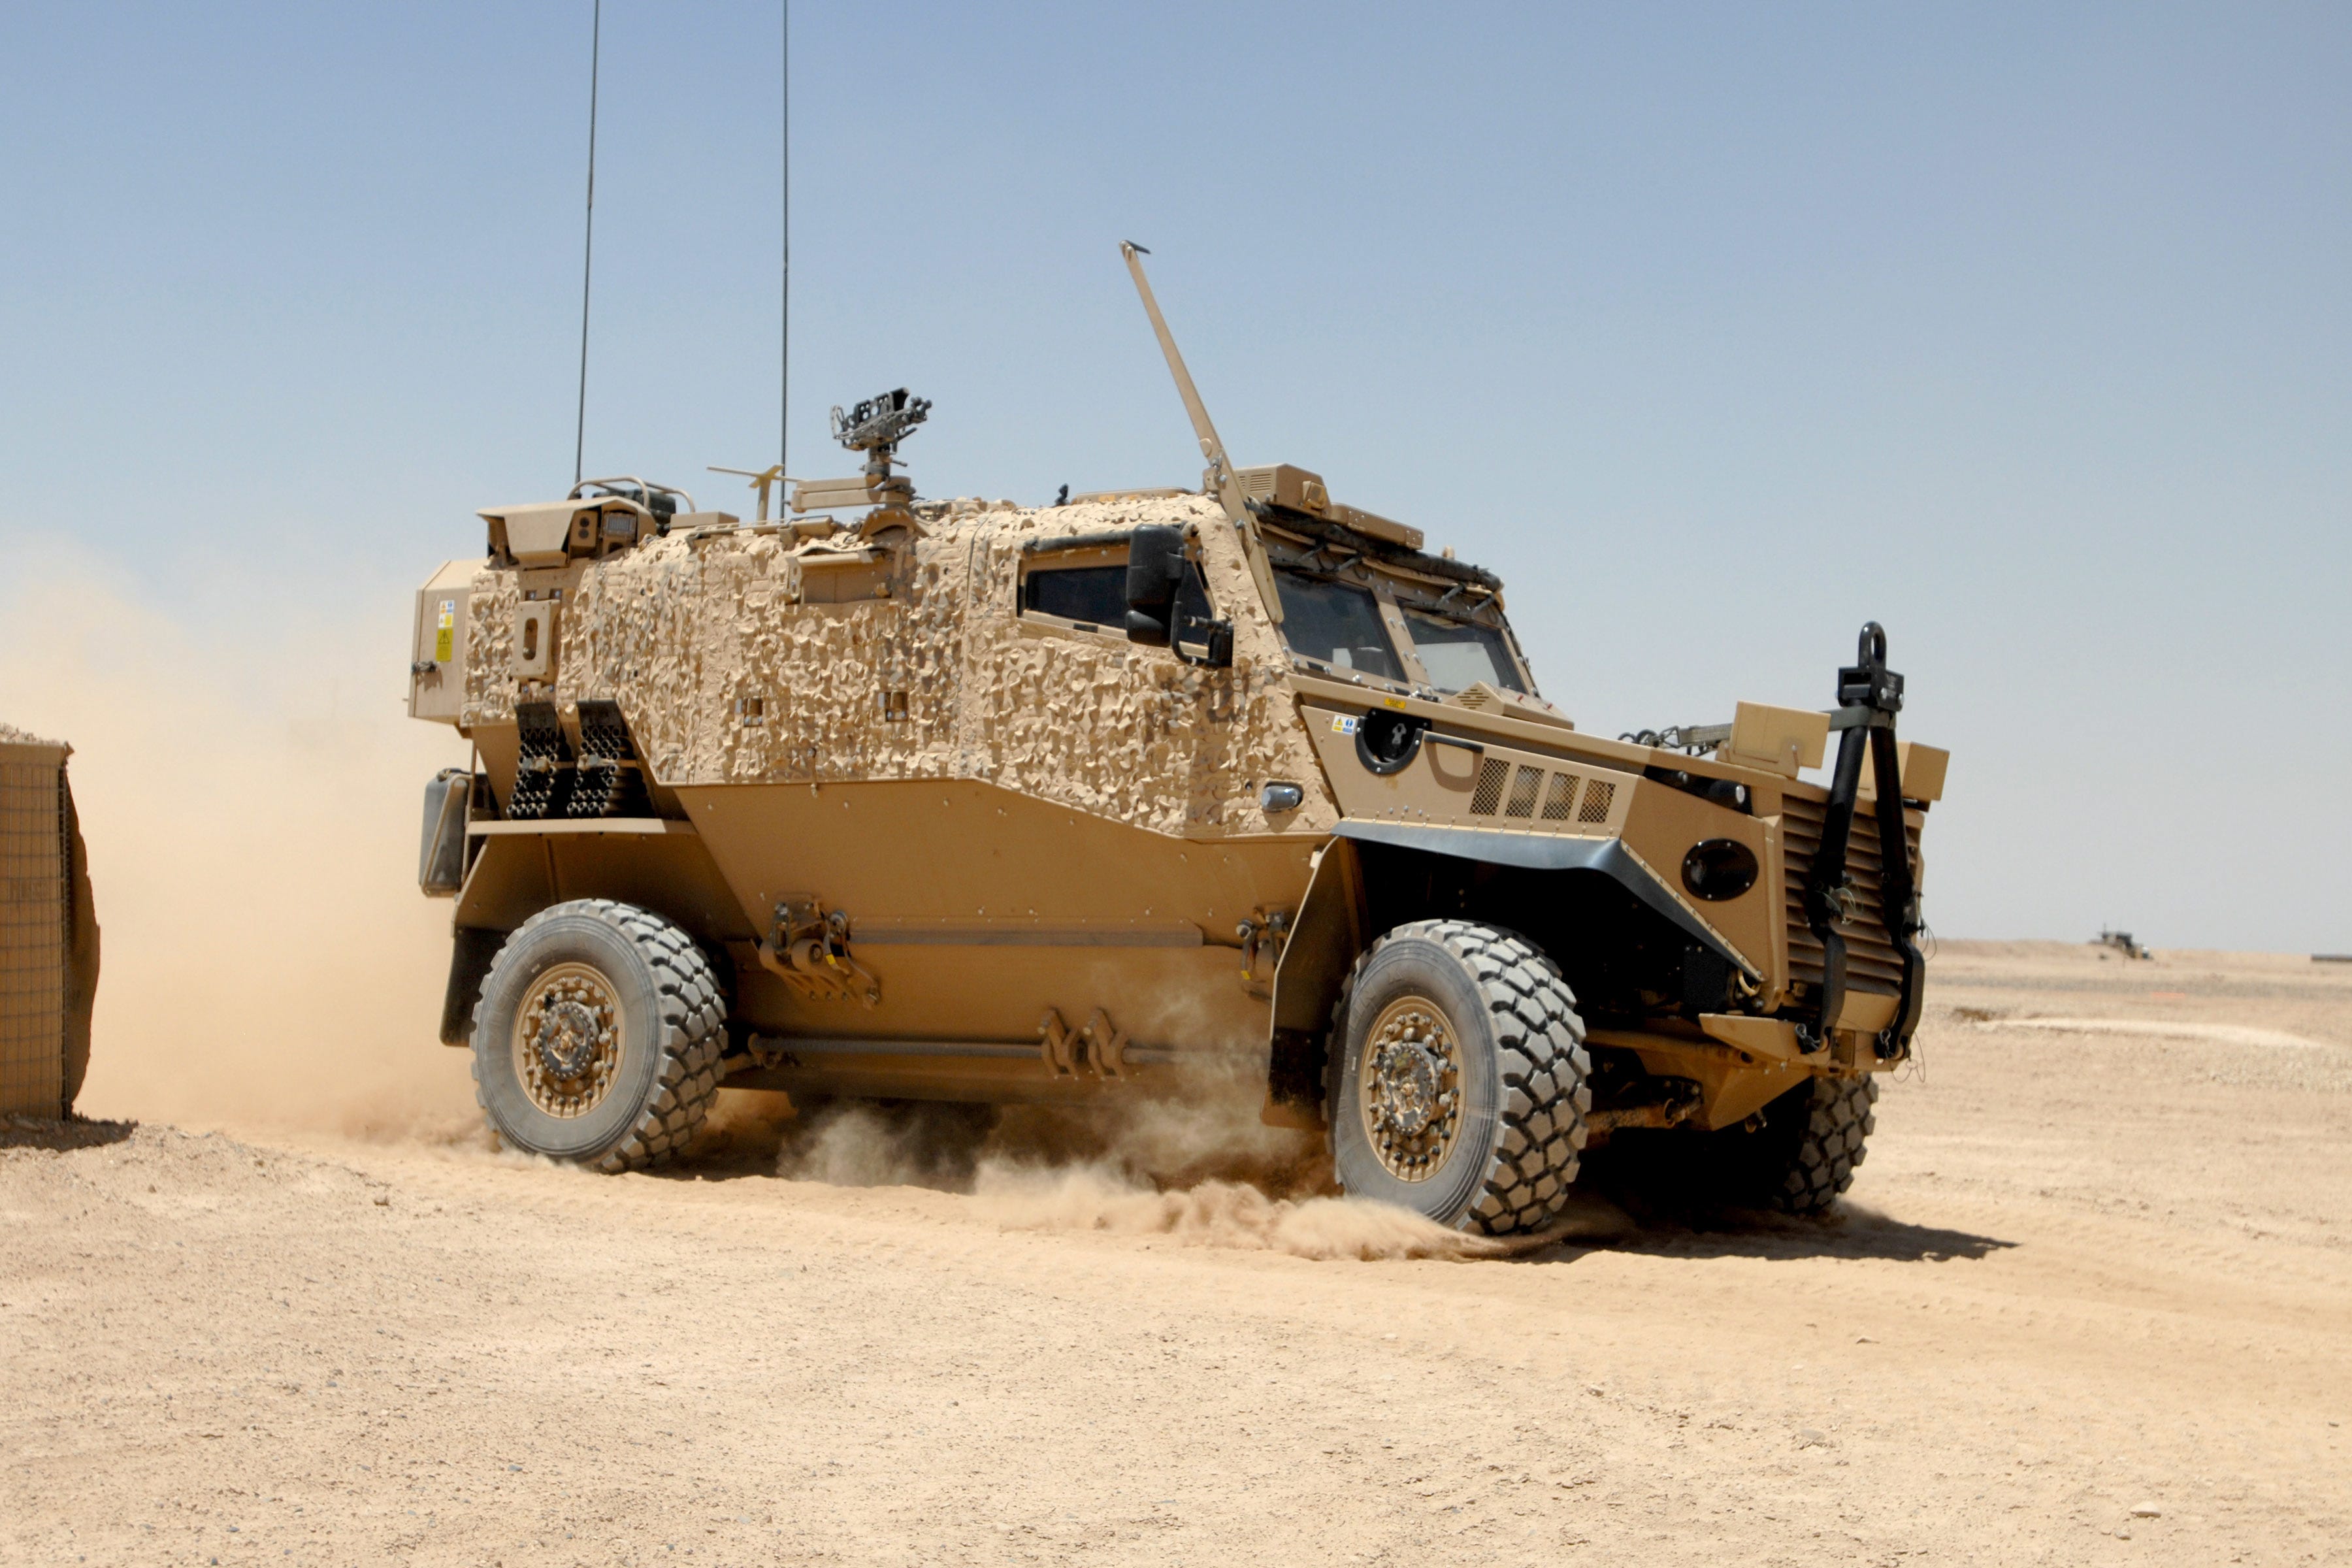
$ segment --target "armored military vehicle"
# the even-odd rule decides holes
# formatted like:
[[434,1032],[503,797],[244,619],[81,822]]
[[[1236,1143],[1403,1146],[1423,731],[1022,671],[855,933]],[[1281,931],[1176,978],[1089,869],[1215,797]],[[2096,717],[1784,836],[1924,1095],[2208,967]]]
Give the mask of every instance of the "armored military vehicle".
[[1824,713],[1741,703],[1729,725],[1618,741],[1586,733],[1539,694],[1491,573],[1424,547],[1421,531],[1334,499],[1315,471],[1230,464],[1129,247],[1126,257],[1208,462],[1202,489],[1066,494],[1050,506],[919,499],[896,454],[929,406],[900,390],[835,415],[835,435],[866,461],[855,478],[793,482],[770,469],[749,522],[634,477],[590,480],[559,500],[487,509],[488,558],[447,563],[419,595],[411,711],[469,738],[475,763],[436,778],[426,796],[421,884],[457,901],[443,1040],[471,1048],[481,1106],[511,1145],[614,1171],[675,1157],[725,1084],[830,1097],[999,1104],[1182,1092],[1194,1069],[1247,1073],[1272,1123],[1325,1131],[1343,1188],[1490,1234],[1539,1229],[1561,1205],[1589,1145],[1628,1130],[1673,1130],[1739,1200],[1812,1211],[1832,1203],[1862,1157],[1878,1073],[1905,1059],[1921,1008],[1917,834],[1942,782],[1944,753],[1895,740],[1903,686],[1873,625]]

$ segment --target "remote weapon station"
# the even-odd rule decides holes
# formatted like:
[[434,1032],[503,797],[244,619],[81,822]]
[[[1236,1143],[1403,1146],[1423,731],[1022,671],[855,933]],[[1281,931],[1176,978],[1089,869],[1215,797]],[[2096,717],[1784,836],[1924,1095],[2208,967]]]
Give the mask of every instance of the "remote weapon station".
[[919,499],[897,454],[930,410],[901,389],[833,415],[835,437],[866,460],[854,478],[792,482],[770,469],[749,522],[633,476],[583,481],[562,500],[486,509],[487,558],[447,563],[418,595],[410,711],[468,738],[476,763],[434,780],[424,808],[421,886],[455,902],[443,1041],[471,1050],[481,1107],[511,1145],[614,1171],[659,1164],[685,1148],[721,1086],[979,1106],[1185,1091],[1212,1074],[1256,1087],[1267,1121],[1324,1131],[1344,1189],[1486,1233],[1539,1230],[1561,1205],[1586,1150],[1609,1138],[1673,1139],[1732,1199],[1811,1212],[1832,1204],[1862,1158],[1879,1074],[1906,1058],[1922,1005],[1918,833],[1943,784],[1946,753],[1895,738],[1904,689],[1872,624],[1824,712],[1741,703],[1731,724],[1611,740],[1585,733],[1539,694],[1491,573],[1424,548],[1420,530],[1334,500],[1315,471],[1231,463],[1129,247],[1123,252],[1207,462],[1201,488],[1066,495],[1049,507]]

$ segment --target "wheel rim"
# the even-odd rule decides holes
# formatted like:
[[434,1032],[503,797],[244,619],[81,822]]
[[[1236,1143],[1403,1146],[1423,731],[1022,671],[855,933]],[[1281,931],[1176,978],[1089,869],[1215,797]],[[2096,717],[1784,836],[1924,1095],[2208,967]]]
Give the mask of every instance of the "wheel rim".
[[568,963],[553,966],[538,977],[525,995],[516,1016],[511,1046],[518,1079],[535,1108],[552,1117],[568,1120],[586,1115],[603,1102],[612,1088],[625,1041],[617,990],[601,972],[584,963]]
[[1375,1019],[1366,1037],[1359,1079],[1359,1109],[1367,1141],[1382,1165],[1399,1180],[1412,1184],[1428,1180],[1445,1165],[1461,1125],[1461,1052],[1455,1030],[1439,1005],[1423,997],[1408,996],[1393,1001]]

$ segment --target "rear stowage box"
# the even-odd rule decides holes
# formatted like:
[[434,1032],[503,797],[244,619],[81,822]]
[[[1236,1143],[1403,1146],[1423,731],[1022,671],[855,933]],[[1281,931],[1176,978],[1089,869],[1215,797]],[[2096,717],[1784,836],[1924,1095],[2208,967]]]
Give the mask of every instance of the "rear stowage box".
[[477,559],[446,563],[416,596],[413,632],[409,710],[411,718],[457,724],[465,706],[471,583],[486,562]]
[[0,1111],[53,1117],[69,1112],[87,1069],[98,960],[98,935],[86,862],[65,768],[70,748],[0,724]]

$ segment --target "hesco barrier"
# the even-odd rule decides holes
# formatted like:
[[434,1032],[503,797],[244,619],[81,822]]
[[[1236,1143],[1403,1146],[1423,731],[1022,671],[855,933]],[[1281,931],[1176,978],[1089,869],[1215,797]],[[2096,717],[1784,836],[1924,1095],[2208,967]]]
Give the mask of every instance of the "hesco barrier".
[[90,1018],[98,969],[98,935],[87,865],[65,767],[71,748],[0,724],[0,1111],[57,1116],[69,1111],[88,1068]]

